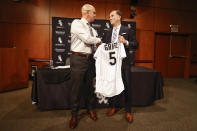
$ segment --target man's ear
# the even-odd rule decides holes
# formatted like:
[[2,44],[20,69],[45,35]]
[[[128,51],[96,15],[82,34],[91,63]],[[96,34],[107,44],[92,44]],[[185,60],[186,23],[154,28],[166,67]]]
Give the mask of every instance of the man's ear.
[[121,16],[119,16],[120,20],[121,22]]

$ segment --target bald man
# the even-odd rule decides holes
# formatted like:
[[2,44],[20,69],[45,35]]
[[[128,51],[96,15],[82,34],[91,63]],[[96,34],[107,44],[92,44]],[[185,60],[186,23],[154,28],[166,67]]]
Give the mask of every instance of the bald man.
[[[96,14],[96,12],[95,7],[89,4],[84,4],[81,9],[82,17],[81,19],[76,19],[72,22],[71,27],[71,51],[72,53],[70,58],[71,74],[71,80],[72,88],[71,95],[72,113],[71,111],[72,117],[69,125],[73,130],[77,125],[78,121],[77,116],[79,108],[80,97],[81,93],[81,89],[84,84],[86,77],[85,79],[88,70],[89,70],[91,64],[90,59],[90,57],[92,53],[91,46],[95,45],[101,42],[101,39],[96,37],[97,36],[97,32],[91,27],[89,23],[94,21]],[[93,110],[93,104],[95,99],[93,94],[95,93],[91,90],[88,95],[87,109],[91,119],[95,121],[97,118],[96,114]]]

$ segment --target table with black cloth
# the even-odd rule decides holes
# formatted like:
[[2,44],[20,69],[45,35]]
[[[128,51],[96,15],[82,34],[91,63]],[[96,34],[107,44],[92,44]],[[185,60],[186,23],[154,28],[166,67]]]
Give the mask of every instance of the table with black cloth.
[[[43,110],[62,109],[70,109],[71,106],[70,99],[73,96],[70,96],[71,92],[70,79],[70,70],[69,68],[65,69],[57,69],[43,68],[45,69],[40,69],[36,71],[32,86],[32,101],[36,103],[39,109]],[[131,104],[134,106],[146,106],[151,104],[156,100],[163,98],[163,87],[164,85],[162,76],[160,72],[158,71],[143,67],[138,66],[135,66],[131,67],[131,87],[129,88],[132,88],[130,93],[132,97]],[[108,107],[108,104],[107,104],[103,102],[107,99],[101,97],[96,99],[98,99],[98,100],[95,104],[96,108],[104,107]],[[88,95],[86,95],[86,89],[84,85],[81,90],[82,94],[82,95],[80,103],[80,108],[84,108],[85,106],[84,97]],[[120,106],[124,106],[124,96],[120,101]]]

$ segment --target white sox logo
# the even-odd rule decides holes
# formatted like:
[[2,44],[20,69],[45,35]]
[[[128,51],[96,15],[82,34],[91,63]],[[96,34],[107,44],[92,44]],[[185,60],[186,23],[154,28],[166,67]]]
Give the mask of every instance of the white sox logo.
[[108,99],[99,93],[96,93],[96,96],[98,99],[99,104],[105,103],[103,104],[109,104],[108,101]]
[[58,20],[58,22],[59,26],[63,26],[63,24],[62,20]]
[[131,28],[131,24],[128,24],[128,28]]
[[58,61],[62,62],[62,58],[61,55],[58,55]]
[[58,37],[58,41],[61,45],[62,44],[62,40],[61,37]]
[[108,28],[110,28],[110,26],[108,22],[106,24],[107,29]]

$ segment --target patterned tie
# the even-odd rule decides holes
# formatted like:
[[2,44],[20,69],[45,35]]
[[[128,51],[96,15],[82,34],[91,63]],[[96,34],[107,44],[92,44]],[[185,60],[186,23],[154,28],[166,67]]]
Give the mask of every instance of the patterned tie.
[[88,25],[90,32],[91,36],[94,36],[93,33],[92,29],[89,23],[86,24]]
[[[93,31],[89,23],[86,24],[88,25],[90,32],[90,34],[93,38],[94,34],[93,36]],[[93,53],[94,53],[96,49],[96,45],[91,45],[91,49]]]
[[112,33],[112,38],[111,42],[114,43],[116,41],[117,35],[117,29],[119,28],[115,27],[114,26],[113,35]]

